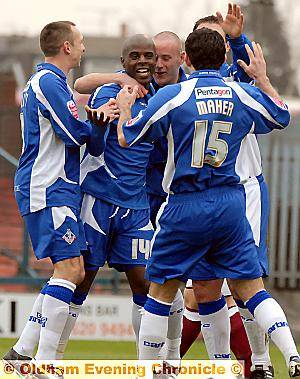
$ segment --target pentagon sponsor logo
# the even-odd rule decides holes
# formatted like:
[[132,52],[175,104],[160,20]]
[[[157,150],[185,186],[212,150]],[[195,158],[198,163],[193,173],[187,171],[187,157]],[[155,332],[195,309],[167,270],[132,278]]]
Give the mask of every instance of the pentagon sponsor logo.
[[195,93],[196,99],[215,98],[232,98],[232,89],[228,87],[220,87],[215,86],[211,87],[203,87],[195,88]]

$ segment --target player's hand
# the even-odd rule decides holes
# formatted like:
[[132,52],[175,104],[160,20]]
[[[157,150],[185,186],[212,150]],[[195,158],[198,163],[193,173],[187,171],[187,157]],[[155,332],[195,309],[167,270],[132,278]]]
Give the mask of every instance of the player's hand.
[[127,74],[125,73],[120,73],[118,83],[123,89],[125,87],[123,86],[128,86],[132,88],[133,88],[137,85],[138,89],[137,97],[140,98],[144,97],[148,92],[148,90],[134,79]]
[[138,86],[134,86],[133,88],[127,85],[126,84],[119,92],[116,99],[117,106],[119,107],[120,112],[129,110],[135,102],[138,95]]
[[112,121],[117,118],[119,117],[119,109],[116,100],[117,99],[111,98],[108,102],[104,104],[97,109],[98,113],[99,113],[103,112],[107,118],[108,116],[111,122]]
[[243,14],[239,5],[228,3],[228,10],[225,19],[223,19],[223,17],[221,13],[216,11],[216,15],[218,19],[220,25],[226,34],[227,34],[232,38],[237,38],[241,35],[243,30],[244,18]]
[[249,45],[245,45],[246,50],[248,54],[250,62],[248,66],[244,61],[240,60],[236,61],[243,69],[247,75],[253,79],[258,83],[263,82],[267,80],[268,81],[266,66],[266,64],[261,46],[258,43],[252,42],[253,52]]
[[105,126],[110,122],[119,117],[119,110],[115,99],[110,99],[109,101],[98,108],[96,109],[92,109],[88,106],[84,106],[87,114],[87,118],[94,124],[101,127]]
[[101,127],[107,126],[109,122],[109,117],[104,118],[106,117],[105,116],[103,112],[99,112],[101,113],[99,115],[96,109],[94,109],[90,108],[87,104],[85,107],[85,108],[88,120],[93,123],[93,124],[98,126]]

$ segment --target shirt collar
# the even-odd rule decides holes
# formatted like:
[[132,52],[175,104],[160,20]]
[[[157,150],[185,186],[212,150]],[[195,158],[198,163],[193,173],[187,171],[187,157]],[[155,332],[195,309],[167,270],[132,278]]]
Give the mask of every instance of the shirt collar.
[[185,72],[183,68],[180,66],[179,69],[179,78],[178,82],[182,82],[187,80],[187,77]]
[[66,80],[66,76],[65,73],[56,66],[50,63],[46,63],[44,62],[37,65],[37,71],[45,70],[49,70],[53,72],[62,78]]
[[206,77],[215,77],[223,79],[219,71],[217,70],[198,70],[194,72],[189,76],[189,79],[195,78]]

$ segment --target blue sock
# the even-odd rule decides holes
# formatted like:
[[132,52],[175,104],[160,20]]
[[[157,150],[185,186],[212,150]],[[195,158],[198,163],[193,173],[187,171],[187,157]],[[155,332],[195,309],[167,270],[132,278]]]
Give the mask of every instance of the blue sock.
[[145,295],[133,293],[133,302],[137,305],[143,307],[144,307],[145,304],[148,298],[147,295]]
[[266,290],[262,290],[257,293],[245,303],[245,304],[250,312],[254,317],[254,312],[257,306],[265,300],[271,298],[271,296]]
[[171,307],[172,304],[161,302],[155,299],[148,296],[148,298],[145,304],[144,309],[150,313],[162,316],[169,316],[170,311]]
[[78,305],[82,305],[86,298],[88,294],[80,291],[76,289],[74,292],[74,293],[71,300],[72,303]]
[[234,299],[238,307],[239,308],[243,309],[247,309],[247,307],[242,300],[238,299]]
[[223,295],[220,299],[215,301],[203,303],[198,303],[198,308],[200,316],[201,315],[208,315],[217,312],[221,309],[226,305],[226,301],[224,296]]

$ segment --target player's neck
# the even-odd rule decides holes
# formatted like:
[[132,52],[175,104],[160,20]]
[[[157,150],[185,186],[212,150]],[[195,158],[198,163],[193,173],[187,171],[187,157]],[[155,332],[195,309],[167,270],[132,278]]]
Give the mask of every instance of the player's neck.
[[71,69],[70,65],[64,60],[59,57],[45,57],[45,63],[49,63],[52,64],[58,68],[62,71],[63,71],[66,76],[67,76]]

